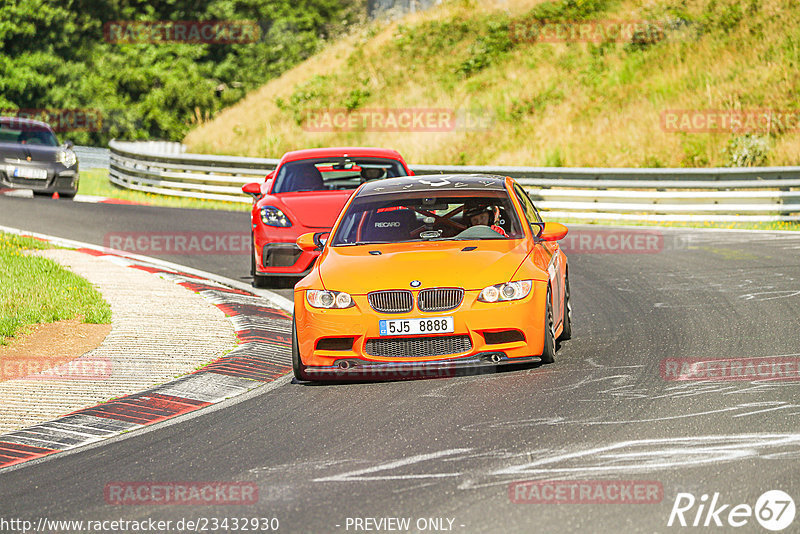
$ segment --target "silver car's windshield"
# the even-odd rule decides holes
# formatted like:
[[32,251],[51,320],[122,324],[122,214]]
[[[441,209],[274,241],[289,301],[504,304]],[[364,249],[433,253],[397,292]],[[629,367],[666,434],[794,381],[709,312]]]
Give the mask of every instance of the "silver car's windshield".
[[54,133],[50,130],[42,126],[12,120],[9,122],[0,122],[0,143],[47,146],[53,147],[58,146],[58,142]]

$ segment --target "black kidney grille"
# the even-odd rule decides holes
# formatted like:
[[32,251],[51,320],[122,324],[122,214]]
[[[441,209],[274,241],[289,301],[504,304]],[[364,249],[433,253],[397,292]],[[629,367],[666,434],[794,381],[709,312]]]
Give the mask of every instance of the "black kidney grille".
[[379,291],[368,293],[368,300],[372,308],[376,311],[384,313],[404,313],[413,310],[413,296],[410,290],[388,290],[386,291]]
[[457,308],[462,302],[464,295],[464,290],[460,288],[433,288],[420,291],[418,297],[418,306],[421,311],[428,312],[446,311]]
[[429,357],[463,353],[472,350],[471,338],[465,334],[455,336],[417,337],[386,339],[371,339],[366,341],[365,350],[367,354],[379,357]]

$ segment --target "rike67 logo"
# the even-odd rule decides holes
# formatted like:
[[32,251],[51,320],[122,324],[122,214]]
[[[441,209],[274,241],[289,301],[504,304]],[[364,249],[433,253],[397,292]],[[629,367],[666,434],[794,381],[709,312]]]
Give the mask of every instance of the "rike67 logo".
[[724,503],[719,493],[715,491],[709,502],[709,494],[704,494],[698,499],[691,493],[678,493],[675,500],[666,526],[719,527],[735,528],[747,525],[753,517],[764,528],[771,531],[781,531],[792,525],[796,512],[795,504],[791,496],[780,490],[771,490],[764,493],[757,499],[754,507],[744,503],[735,505]]

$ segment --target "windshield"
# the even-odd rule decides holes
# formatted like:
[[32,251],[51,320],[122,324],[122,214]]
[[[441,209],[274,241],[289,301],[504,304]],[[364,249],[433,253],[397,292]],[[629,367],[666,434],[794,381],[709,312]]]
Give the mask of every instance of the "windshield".
[[0,143],[51,146],[58,146],[58,142],[54,133],[45,127],[39,125],[13,121],[10,123],[0,122]]
[[518,218],[506,191],[456,191],[402,193],[367,196],[355,199],[349,207],[336,231],[332,241],[332,246],[343,246],[376,243],[394,243],[420,241],[502,239],[516,239],[524,237]]
[[364,182],[379,179],[406,176],[407,174],[401,163],[392,159],[375,158],[339,157],[302,160],[289,162],[282,166],[276,178],[276,185],[273,193],[281,193],[305,191],[319,191],[343,189],[355,189]]

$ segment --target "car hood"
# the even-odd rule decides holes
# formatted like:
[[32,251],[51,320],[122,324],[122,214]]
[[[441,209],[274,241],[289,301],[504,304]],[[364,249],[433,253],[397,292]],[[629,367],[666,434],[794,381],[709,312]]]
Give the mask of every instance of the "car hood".
[[[420,288],[435,287],[461,287],[468,290],[476,290],[494,284],[509,281],[529,252],[524,240],[481,240],[477,241],[452,241],[329,247],[319,263],[319,271],[325,288],[359,294],[385,289],[411,289],[410,282],[415,279],[421,282]],[[370,251],[380,251],[382,254],[371,254]],[[471,251],[463,249],[477,247]]]
[[281,201],[301,224],[307,227],[330,229],[347,201],[355,190],[335,190],[333,191],[286,193],[279,195]]
[[9,163],[15,163],[19,161],[25,161],[29,155],[32,161],[37,162],[56,162],[57,152],[64,147],[54,147],[38,145],[26,145],[15,143],[0,143],[0,159]]

